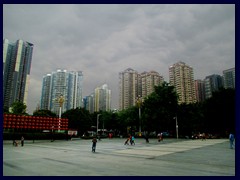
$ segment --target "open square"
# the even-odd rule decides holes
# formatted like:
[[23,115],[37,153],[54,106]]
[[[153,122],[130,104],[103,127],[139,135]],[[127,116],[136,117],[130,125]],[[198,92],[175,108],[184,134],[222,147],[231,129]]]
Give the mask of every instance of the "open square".
[[97,142],[96,151],[94,154],[91,150],[92,142],[89,140],[75,139],[71,141],[62,141],[60,140],[52,142],[48,141],[35,141],[35,143],[26,140],[24,146],[13,147],[10,141],[3,141],[3,175],[6,176],[235,176],[235,150],[229,148],[229,141],[226,139],[209,139],[205,141],[199,140],[190,140],[164,139],[164,141],[159,143],[156,139],[150,139],[150,143],[146,143],[144,139],[136,139],[136,145],[124,145],[125,139],[117,138],[111,139],[103,139]]

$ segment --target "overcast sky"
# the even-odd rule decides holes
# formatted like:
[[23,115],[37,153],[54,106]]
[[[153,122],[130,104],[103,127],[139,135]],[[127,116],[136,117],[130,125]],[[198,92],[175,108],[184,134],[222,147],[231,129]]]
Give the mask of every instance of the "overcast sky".
[[112,108],[118,108],[118,74],[129,67],[139,72],[155,70],[164,77],[164,80],[168,82],[169,76],[168,67],[179,61],[183,61],[194,69],[194,79],[204,79],[207,75],[216,74],[222,75],[223,70],[235,67],[235,5],[227,4],[217,5],[205,4],[182,4],[176,5],[172,4],[140,5],[119,5],[115,4],[109,5],[105,4],[93,5],[71,4],[53,5],[49,4],[45,5],[3,5],[3,37],[13,42],[19,39],[30,42],[34,44],[33,56],[31,68],[29,92],[27,107],[30,114],[34,111],[40,100],[43,76],[59,69],[65,69],[68,71],[83,71],[83,96],[90,95],[97,86],[107,83],[112,91]]

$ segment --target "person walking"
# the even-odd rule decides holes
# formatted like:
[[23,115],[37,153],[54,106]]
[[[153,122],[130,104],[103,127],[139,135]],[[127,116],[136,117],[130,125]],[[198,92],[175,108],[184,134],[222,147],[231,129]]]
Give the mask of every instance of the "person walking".
[[145,136],[146,143],[149,143],[149,139],[148,132],[147,133],[146,131]]
[[230,148],[231,149],[235,148],[234,147],[234,135],[235,134],[231,133],[229,134]]
[[135,139],[133,135],[131,137],[131,145],[133,145],[134,144],[135,146]]
[[92,152],[95,152],[96,148],[97,139],[95,138],[93,138],[92,143]]
[[163,133],[159,133],[158,136],[158,142],[164,141],[163,140]]
[[21,146],[24,146],[24,137],[22,135],[21,140]]
[[130,139],[129,137],[128,137],[124,144],[125,145],[129,145],[129,143],[128,143]]

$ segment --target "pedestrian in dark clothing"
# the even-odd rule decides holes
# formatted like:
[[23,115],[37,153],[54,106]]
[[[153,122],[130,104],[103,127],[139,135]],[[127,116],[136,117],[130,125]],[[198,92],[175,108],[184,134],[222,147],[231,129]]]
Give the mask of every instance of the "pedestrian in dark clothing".
[[97,135],[97,138],[100,142],[101,140],[101,136],[99,135]]
[[131,138],[127,138],[127,139],[124,144],[125,145],[129,145],[129,143],[128,143],[130,139]]
[[92,143],[92,152],[95,152],[96,148],[97,139],[95,138],[93,138]]
[[149,143],[149,140],[148,133],[146,133],[145,136],[146,143]]
[[229,135],[230,147],[232,150],[234,147],[234,136],[231,132]]
[[24,146],[24,137],[22,135],[21,140],[21,146]]

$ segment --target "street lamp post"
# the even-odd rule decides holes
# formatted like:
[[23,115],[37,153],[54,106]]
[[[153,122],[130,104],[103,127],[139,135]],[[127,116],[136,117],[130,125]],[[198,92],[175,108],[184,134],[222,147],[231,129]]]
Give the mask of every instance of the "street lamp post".
[[61,94],[59,98],[58,97],[59,109],[59,125],[58,129],[59,127],[58,131],[60,131],[61,115],[62,111],[62,106],[64,102],[64,98]]
[[176,120],[176,136],[178,140],[178,125],[177,116],[173,118]]
[[99,116],[102,114],[97,114],[97,124],[96,135],[98,135],[98,128],[99,120]]
[[137,98],[137,105],[139,109],[139,134],[141,131],[141,108],[142,100],[140,94]]

